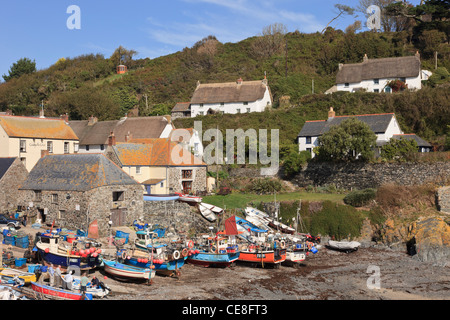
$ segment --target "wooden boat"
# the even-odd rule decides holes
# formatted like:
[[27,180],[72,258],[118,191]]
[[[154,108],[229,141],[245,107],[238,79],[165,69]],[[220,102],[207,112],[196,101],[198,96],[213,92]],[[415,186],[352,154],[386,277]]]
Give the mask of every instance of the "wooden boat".
[[9,301],[18,300],[34,300],[34,297],[28,292],[24,292],[22,288],[13,287],[9,285],[0,285],[0,300],[11,300]]
[[31,286],[34,291],[41,294],[45,297],[50,299],[63,300],[91,300],[93,299],[92,295],[88,293],[84,294],[69,290],[52,287],[39,283],[35,282],[31,282]]
[[145,200],[143,201],[166,201],[177,200],[181,197],[177,194],[145,194],[143,199]]
[[177,200],[190,203],[198,203],[202,202],[202,197],[190,195],[179,193],[174,193],[178,195],[179,195],[179,199]]
[[194,250],[193,254],[188,256],[187,262],[196,265],[200,265],[206,267],[227,267],[233,264],[239,257],[239,253],[238,246],[230,243],[228,243],[228,237],[216,235],[215,237],[205,235],[201,239],[200,243],[197,244],[197,250]]
[[23,284],[28,284],[32,282],[38,280],[36,279],[36,275],[35,273],[27,272],[20,270],[9,268],[0,268],[0,275],[1,279],[6,281],[11,280],[12,280],[16,277],[23,281],[25,283]]
[[201,206],[205,207],[213,212],[213,213],[220,214],[225,210],[221,208],[210,204],[201,202],[200,205],[203,205]]
[[[111,291],[111,290],[108,286],[103,283],[99,287],[95,286],[90,282],[89,282],[86,287],[86,292],[87,294],[91,294],[94,298],[103,298],[108,295]],[[71,276],[73,277],[72,286],[72,290],[77,291],[81,290],[81,277],[79,276]],[[66,275],[62,275],[63,280],[65,281],[64,279]]]
[[286,260],[286,249],[279,248],[275,249],[261,247],[254,245],[250,245],[241,249],[238,261],[252,264],[256,266],[260,264],[263,268],[267,265],[274,267],[278,267],[282,262]]
[[252,207],[247,207],[246,206],[245,211],[246,216],[256,216],[260,217],[269,218],[269,215],[267,213]]
[[78,242],[78,241],[71,243],[64,241],[62,237],[57,234],[47,233],[38,233],[37,238],[36,247],[38,251],[38,258],[43,264],[48,265],[51,263],[54,265],[60,265],[62,269],[66,269],[70,266],[75,266],[83,270],[89,270],[100,266],[101,262],[99,258],[100,250],[92,246],[90,242]]
[[126,265],[115,261],[107,260],[103,259],[105,272],[106,272],[117,278],[126,279],[130,280],[131,279],[139,280],[140,279],[146,279],[150,284],[150,280],[154,278],[155,274],[154,270],[147,268],[141,268],[129,265]]
[[275,220],[276,219],[267,220],[270,227],[283,233],[289,234],[293,234],[295,233],[295,229],[284,224],[280,222]]
[[218,211],[217,207],[203,203],[199,203],[198,206],[200,212],[204,218],[211,222],[213,222],[217,220],[216,214],[219,213],[220,213],[224,210],[217,212]]
[[329,240],[328,243],[328,247],[332,249],[347,252],[352,252],[358,250],[359,246],[361,245],[359,242],[355,241],[337,241]]
[[255,242],[259,243],[263,243],[266,239],[265,237],[269,230],[267,229],[263,229],[259,228],[252,223],[245,219],[235,216],[234,215],[234,219],[236,226],[237,230],[240,232],[239,237],[249,242],[255,243]]

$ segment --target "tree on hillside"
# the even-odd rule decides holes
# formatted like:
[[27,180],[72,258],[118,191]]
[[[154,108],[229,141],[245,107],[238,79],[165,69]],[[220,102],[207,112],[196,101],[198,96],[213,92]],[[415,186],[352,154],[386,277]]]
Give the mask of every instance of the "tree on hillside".
[[319,139],[319,146],[314,149],[314,151],[317,155],[317,159],[324,161],[342,161],[369,160],[374,156],[373,149],[376,143],[376,135],[367,124],[353,117],[345,120],[339,125],[332,126],[330,130],[322,135]]
[[275,23],[270,25],[263,28],[262,33],[252,44],[253,49],[256,56],[267,58],[281,51],[285,44],[284,37],[287,32],[287,29],[285,25],[280,23]]
[[35,72],[36,72],[36,62],[31,60],[27,58],[21,58],[11,66],[9,71],[9,75],[3,75],[3,80],[8,81],[14,78],[17,78],[24,74],[29,74]]
[[119,46],[114,52],[109,59],[113,62],[115,66],[120,65],[120,64],[127,65],[131,62],[133,58],[137,53],[137,51],[131,49],[127,49],[122,46]]
[[339,4],[335,4],[334,6],[338,11],[338,13],[336,17],[335,17],[330,21],[328,23],[322,31],[321,33],[324,33],[331,23],[337,19],[341,16],[345,14],[348,15],[353,15],[355,11],[355,9],[346,5]]

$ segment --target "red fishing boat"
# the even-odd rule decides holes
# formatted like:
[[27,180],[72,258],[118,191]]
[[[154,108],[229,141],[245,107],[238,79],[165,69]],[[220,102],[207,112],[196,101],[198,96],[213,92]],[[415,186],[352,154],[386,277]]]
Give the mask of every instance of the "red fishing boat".
[[254,245],[248,245],[250,246],[241,249],[238,261],[244,262],[252,264],[256,266],[260,265],[264,267],[267,265],[278,268],[282,262],[286,260],[286,248],[278,248],[272,249]]
[[61,289],[49,286],[35,282],[31,282],[32,289],[36,292],[41,294],[47,298],[51,299],[60,300],[92,300],[92,294],[84,294],[73,291]]

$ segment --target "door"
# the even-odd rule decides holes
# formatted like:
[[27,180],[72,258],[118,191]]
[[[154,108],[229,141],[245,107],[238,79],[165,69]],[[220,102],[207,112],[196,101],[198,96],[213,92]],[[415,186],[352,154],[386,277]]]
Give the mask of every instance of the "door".
[[111,215],[112,227],[122,226],[126,224],[126,209],[122,208],[118,209],[111,209]]
[[185,194],[189,194],[192,190],[192,181],[183,181],[182,183],[183,193]]

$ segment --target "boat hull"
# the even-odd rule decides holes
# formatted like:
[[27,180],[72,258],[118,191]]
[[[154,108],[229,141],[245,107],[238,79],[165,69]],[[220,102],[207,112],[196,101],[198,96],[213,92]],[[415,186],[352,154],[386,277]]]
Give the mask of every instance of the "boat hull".
[[149,280],[154,277],[154,270],[152,273],[151,269],[147,269],[126,265],[112,261],[104,261],[104,271],[118,278],[131,279],[142,279]]
[[98,256],[96,257],[91,256],[84,258],[79,256],[56,253],[50,252],[45,252],[45,248],[41,247],[37,243],[36,247],[38,251],[39,255],[43,261],[46,266],[51,264],[56,265],[60,265],[64,270],[71,266],[75,266],[83,270],[88,270],[93,269],[100,266],[101,262]]
[[240,254],[239,250],[235,252],[225,253],[220,253],[202,252],[196,253],[188,257],[187,262],[196,265],[207,267],[217,266],[218,267],[225,267],[229,266],[234,262],[238,260]]
[[8,268],[0,268],[0,275],[3,279],[8,280],[12,280],[16,276],[20,279],[24,281],[25,284],[29,284],[29,283],[37,281],[36,276],[34,273],[27,272],[19,270]]
[[55,288],[45,285],[34,282],[32,282],[31,285],[33,290],[36,292],[40,293],[49,298],[67,300],[92,300],[92,295],[88,294],[84,295],[80,293],[68,291],[68,290],[59,289]]
[[181,197],[179,195],[173,194],[163,195],[155,194],[153,194],[148,195],[144,195],[143,199],[145,200],[143,201],[166,201],[177,200]]
[[173,271],[181,268],[185,263],[186,257],[174,260],[166,261],[162,263],[158,263],[144,262],[140,262],[139,263],[138,258],[131,257],[130,259],[126,259],[125,263],[129,265],[130,265],[141,268],[151,268],[152,264],[154,266],[154,270],[158,272],[159,271]]
[[275,265],[279,264],[286,260],[286,249],[277,249],[279,250],[257,251],[241,251],[239,257],[238,261],[243,262],[253,263]]

